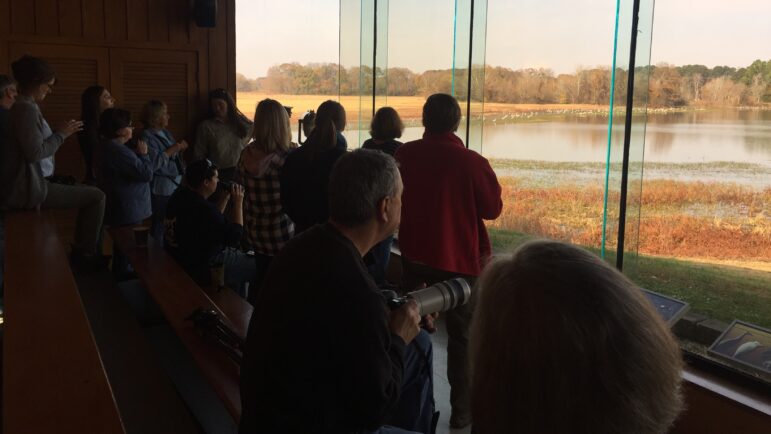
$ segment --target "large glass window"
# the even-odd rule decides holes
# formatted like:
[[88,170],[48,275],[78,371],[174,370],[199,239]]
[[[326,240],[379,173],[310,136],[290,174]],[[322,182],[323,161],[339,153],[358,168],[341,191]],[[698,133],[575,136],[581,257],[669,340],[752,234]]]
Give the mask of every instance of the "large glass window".
[[[340,0],[284,0],[280,1],[260,0],[236,0],[236,37],[237,103],[240,110],[248,117],[253,117],[256,104],[264,98],[272,98],[292,108],[292,121],[295,137],[297,141],[297,120],[308,110],[315,110],[322,101],[329,99],[338,99],[340,92],[340,74],[339,59],[342,48],[341,41],[350,39],[340,33],[340,20],[350,18],[340,15]],[[348,109],[350,101],[343,101]]]
[[[469,146],[490,160],[503,187],[503,215],[488,226],[496,254],[506,254],[527,238],[547,237],[580,245],[606,258],[642,287],[688,302],[692,313],[685,323],[693,325],[676,327],[688,349],[702,354],[723,326],[736,319],[771,328],[771,51],[771,29],[765,21],[771,12],[771,4],[749,0],[701,2],[695,9],[691,0],[658,2],[654,21],[654,0],[641,0],[635,24],[632,1],[561,0],[548,2],[533,0],[339,0],[270,2],[241,0],[238,5],[239,36],[237,65],[239,72],[239,106],[250,114],[257,99],[271,95],[301,113],[328,98],[339,98],[348,111],[348,147],[356,147],[368,137],[369,122],[375,109],[387,105],[397,108],[407,127],[402,140],[413,140],[421,135],[420,114],[425,97],[438,91],[456,95],[465,112],[459,135]],[[708,322],[713,331],[697,335],[687,331]]]

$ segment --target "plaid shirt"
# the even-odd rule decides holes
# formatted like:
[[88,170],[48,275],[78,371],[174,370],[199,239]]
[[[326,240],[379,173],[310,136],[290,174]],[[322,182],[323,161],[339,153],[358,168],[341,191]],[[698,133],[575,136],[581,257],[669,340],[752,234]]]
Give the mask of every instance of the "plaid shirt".
[[275,256],[294,235],[294,224],[284,211],[281,205],[279,174],[287,155],[286,153],[276,153],[266,156],[260,164],[260,170],[258,175],[247,172],[244,167],[243,155],[238,165],[237,181],[246,188],[244,213],[247,240],[257,253],[269,256]]

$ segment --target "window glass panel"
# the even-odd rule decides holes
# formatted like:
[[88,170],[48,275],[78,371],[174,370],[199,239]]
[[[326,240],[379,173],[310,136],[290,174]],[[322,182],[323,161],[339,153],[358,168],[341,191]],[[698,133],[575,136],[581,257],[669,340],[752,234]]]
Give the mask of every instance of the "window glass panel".
[[[508,252],[525,239],[533,237],[546,237],[577,244],[600,253],[602,248],[606,169],[608,153],[609,109],[617,2],[600,2],[589,0],[545,2],[530,0],[517,1],[489,0],[487,19],[483,141],[482,152],[492,162],[503,187],[504,210],[500,218],[489,225],[495,252]],[[630,33],[629,21],[620,24],[619,34]],[[609,218],[618,219],[617,212]]]
[[[286,106],[292,106],[293,141],[297,141],[298,119],[309,109],[315,110],[322,101],[329,99],[338,99],[340,91],[339,69],[338,65],[341,53],[354,48],[348,47],[352,38],[341,39],[343,29],[339,25],[342,11],[340,4],[351,0],[290,0],[280,1],[258,0],[236,0],[236,36],[237,106],[247,117],[253,118],[255,106],[261,100],[268,97],[277,100]],[[348,111],[351,104],[344,100],[344,105]],[[346,44],[339,44],[342,39]]]

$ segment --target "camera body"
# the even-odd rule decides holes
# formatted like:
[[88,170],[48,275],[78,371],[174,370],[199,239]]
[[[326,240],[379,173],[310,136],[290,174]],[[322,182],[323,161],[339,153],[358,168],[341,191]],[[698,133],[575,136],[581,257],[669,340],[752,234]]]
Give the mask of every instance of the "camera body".
[[471,294],[471,288],[468,282],[462,278],[456,278],[440,282],[426,288],[420,289],[409,293],[404,296],[399,296],[395,291],[389,290],[380,291],[390,309],[396,309],[408,302],[410,300],[415,300],[419,308],[420,316],[424,316],[429,314],[448,311],[458,306],[466,304],[470,300]]
[[220,180],[217,185],[217,189],[224,192],[230,192],[234,183],[235,182],[229,181]]

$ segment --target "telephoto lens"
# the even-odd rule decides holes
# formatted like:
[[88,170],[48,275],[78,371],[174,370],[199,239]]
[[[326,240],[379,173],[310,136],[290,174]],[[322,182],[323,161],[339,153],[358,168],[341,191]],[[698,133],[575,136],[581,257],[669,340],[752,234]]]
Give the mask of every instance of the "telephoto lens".
[[421,316],[423,316],[434,313],[444,312],[466,303],[470,300],[471,292],[470,286],[466,280],[462,278],[456,278],[440,282],[428,287],[411,292],[402,297],[397,296],[395,292],[391,290],[387,290],[381,291],[383,297],[391,309],[395,309],[406,303],[411,299],[415,300],[418,306]]
[[440,282],[426,288],[407,293],[407,297],[414,299],[417,303],[422,316],[434,313],[448,311],[458,306],[466,304],[470,300],[471,294],[471,289],[469,284],[464,278],[456,278]]

